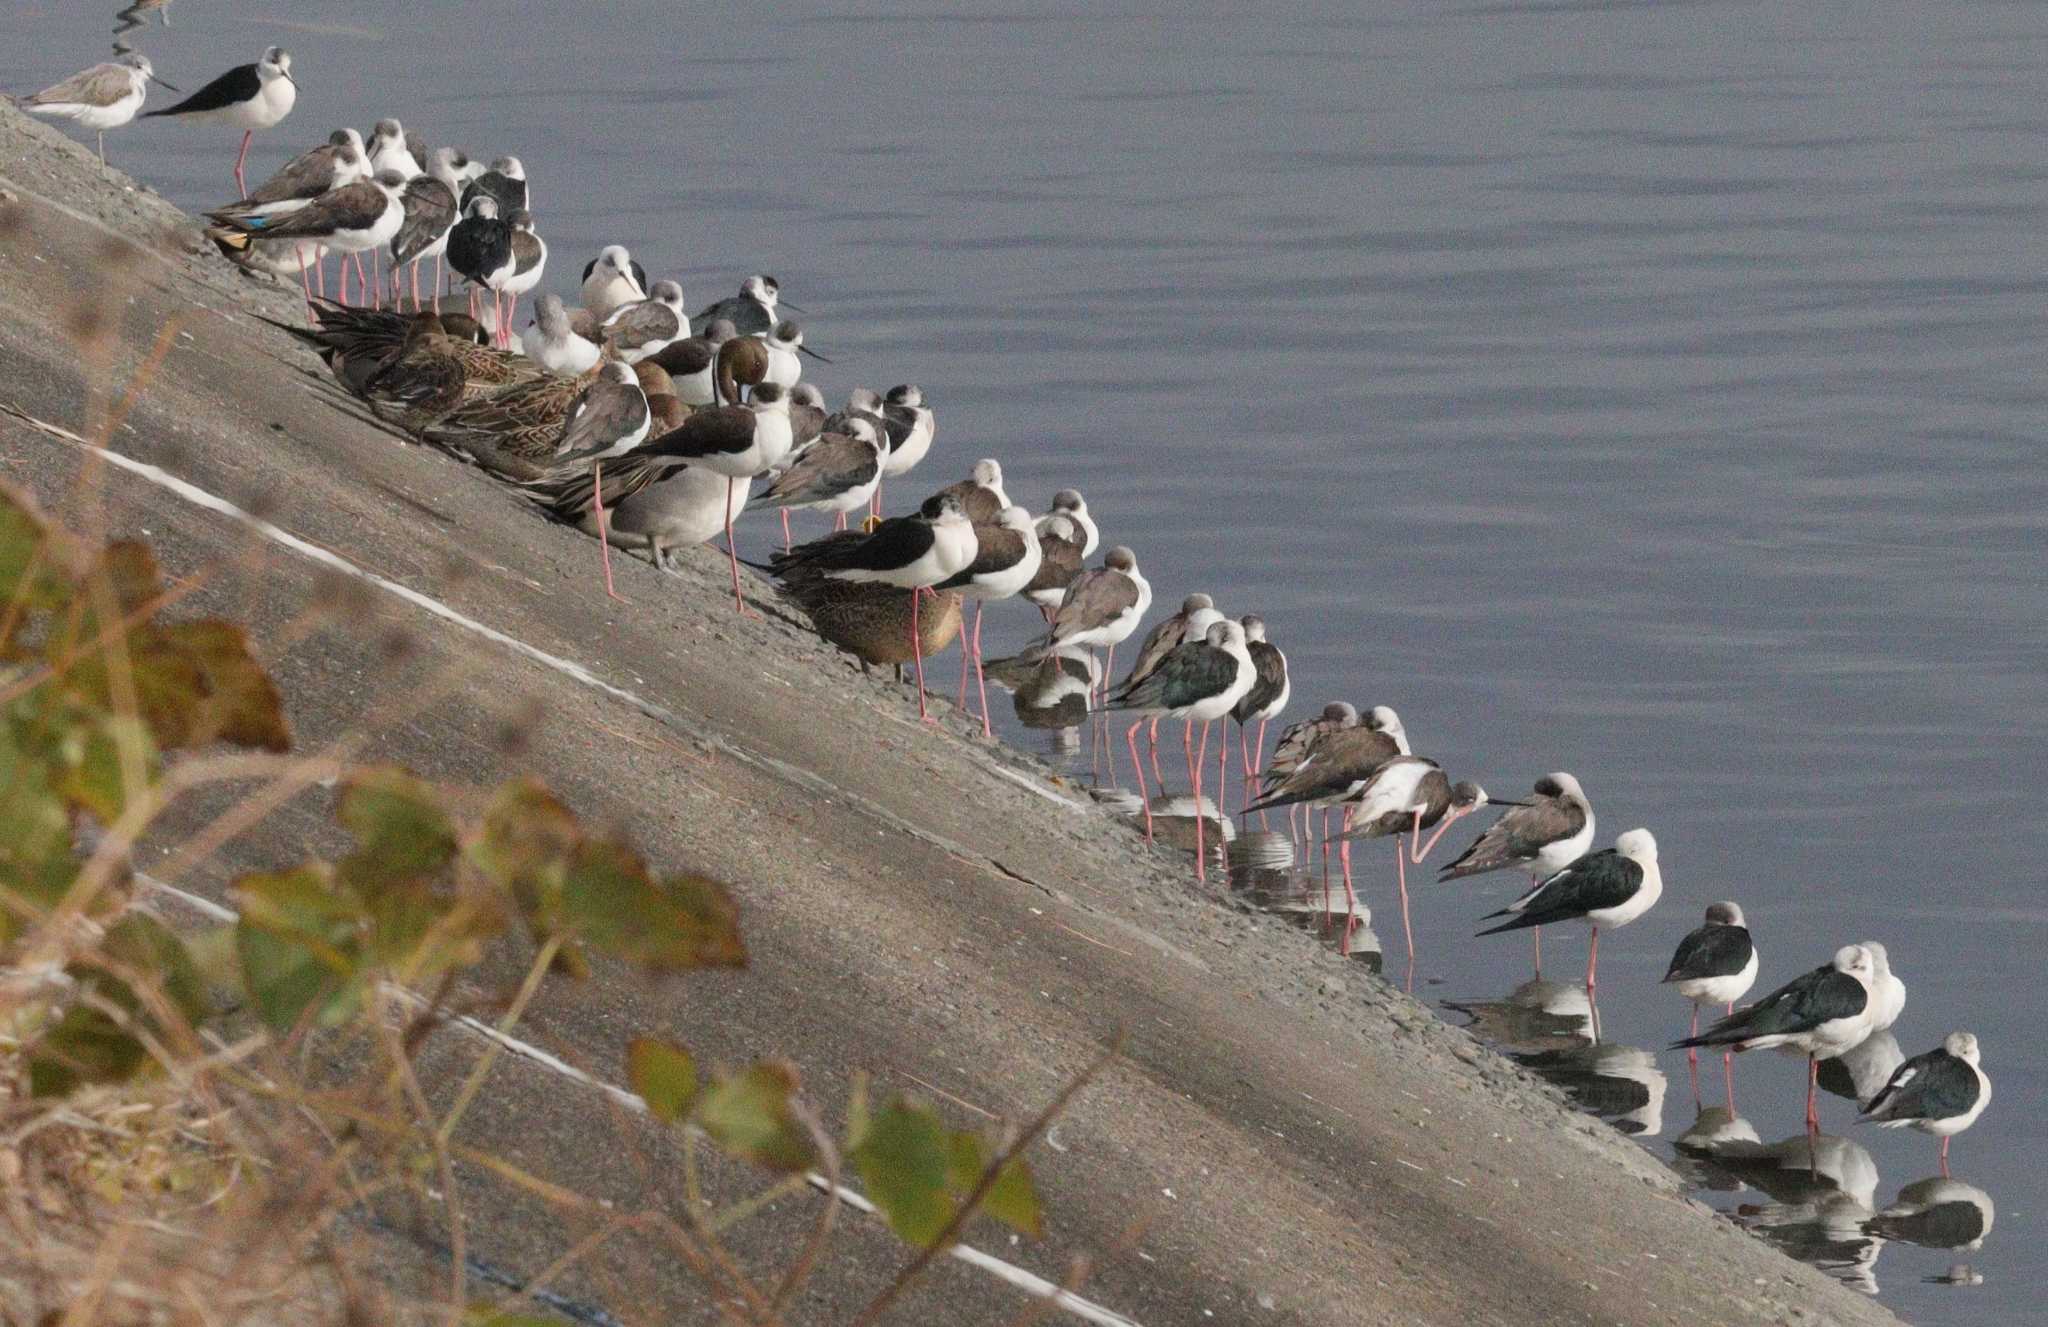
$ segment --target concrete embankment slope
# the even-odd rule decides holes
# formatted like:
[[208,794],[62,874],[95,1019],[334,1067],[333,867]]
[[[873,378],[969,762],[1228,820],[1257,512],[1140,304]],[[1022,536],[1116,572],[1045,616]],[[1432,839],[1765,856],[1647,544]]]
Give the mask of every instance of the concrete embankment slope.
[[[312,356],[250,315],[295,316],[296,293],[245,279],[202,250],[189,219],[55,134],[0,107],[0,405],[81,433],[89,397],[122,383],[173,317],[183,321],[114,448],[145,466],[101,465],[96,491],[113,530],[150,537],[174,576],[223,563],[194,602],[248,618],[281,680],[302,750],[359,735],[359,752],[462,785],[536,772],[588,818],[624,825],[652,860],[733,880],[754,959],[751,969],[658,986],[613,971],[545,988],[526,1024],[530,1038],[610,1083],[620,1081],[622,1043],[641,1031],[674,1036],[726,1064],[779,1053],[804,1066],[808,1092],[834,1118],[854,1073],[937,1100],[960,1121],[1030,1114],[1124,1027],[1127,1054],[1085,1093],[1034,1158],[1053,1218],[1047,1240],[1022,1245],[989,1228],[976,1237],[1004,1261],[1058,1281],[1076,1252],[1095,1256],[1087,1297],[1140,1323],[1879,1323],[1893,1318],[1687,1202],[1654,1160],[1300,933],[1196,890],[1179,860],[1157,854],[1030,760],[985,745],[961,723],[924,729],[899,691],[859,673],[782,616],[738,620],[707,549],[679,580],[629,560],[618,579],[627,606],[603,598],[592,541],[541,521],[479,474],[368,424],[332,395]],[[590,1087],[533,1058],[507,1057],[464,1134],[552,1178],[622,1202],[680,1202],[673,1154]],[[632,1320],[711,1321],[693,1283],[626,1248],[565,1288]],[[562,1248],[555,1221],[469,1175],[470,1249],[499,1266],[532,1273]],[[795,1321],[843,1321],[901,1262],[872,1221],[853,1217]],[[324,793],[299,799],[182,886],[220,900],[234,871],[289,862],[333,835]],[[84,449],[0,412],[0,472],[74,520]],[[1023,1307],[1020,1291],[988,1268],[945,1260],[895,1321],[1002,1323]],[[84,370],[67,334],[83,301],[120,325],[111,370]],[[774,1255],[808,1213],[802,1198],[737,1233],[742,1257]],[[431,1091],[449,1093],[476,1047],[453,1032],[427,1057]],[[307,637],[292,624],[309,600],[342,597],[347,614]],[[932,483],[953,476],[942,437]],[[257,533],[237,512],[259,511],[274,533]]]

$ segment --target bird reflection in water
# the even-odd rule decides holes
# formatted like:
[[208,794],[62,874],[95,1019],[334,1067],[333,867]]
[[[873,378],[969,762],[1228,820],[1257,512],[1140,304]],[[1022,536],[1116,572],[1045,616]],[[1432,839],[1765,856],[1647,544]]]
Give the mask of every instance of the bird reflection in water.
[[1928,1248],[1972,1252],[1979,1250],[1995,1223],[1995,1207],[1991,1196],[1980,1188],[1959,1180],[1937,1175],[1911,1183],[1901,1189],[1895,1200],[1866,1224],[1875,1235]]
[[1687,1150],[1710,1177],[1710,1187],[1725,1189],[1752,1187],[1769,1201],[1742,1204],[1734,1210],[1736,1221],[1793,1256],[1865,1294],[1877,1294],[1876,1259],[1887,1237],[1872,1229],[1878,1175],[1874,1158],[1866,1148],[1841,1136],[1800,1134],[1767,1145],[1738,1136],[1740,1131],[1724,1128],[1722,1138],[1698,1138]]
[[1583,984],[1551,982],[1538,978],[1524,982],[1498,1001],[1445,1001],[1444,1006],[1465,1016],[1467,1030],[1519,1064],[1565,1090],[1580,1108],[1632,1136],[1660,1133],[1668,1081],[1649,1050],[1602,1040],[1598,1004]]
[[[1341,894],[1333,895],[1322,882],[1300,869],[1294,841],[1285,833],[1252,831],[1235,838],[1230,860],[1231,891],[1257,909],[1287,919],[1299,927],[1323,935],[1340,954],[1376,973],[1384,971],[1383,944],[1371,925],[1371,911],[1362,903],[1353,904],[1347,917]],[[1412,985],[1412,962],[1407,977]]]

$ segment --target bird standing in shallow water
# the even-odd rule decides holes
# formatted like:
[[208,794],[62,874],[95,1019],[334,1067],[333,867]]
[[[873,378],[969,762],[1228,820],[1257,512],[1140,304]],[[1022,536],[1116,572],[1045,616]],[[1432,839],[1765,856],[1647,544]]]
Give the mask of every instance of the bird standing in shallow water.
[[[1451,783],[1437,762],[1408,754],[1386,760],[1365,783],[1347,817],[1350,827],[1342,836],[1346,842],[1391,836],[1395,841],[1398,888],[1412,974],[1414,952],[1408,895],[1405,886],[1405,865],[1420,864],[1452,823],[1490,803],[1484,789],[1471,782]],[[1434,826],[1436,831],[1426,845],[1420,840],[1420,830]],[[1400,840],[1404,832],[1412,837],[1406,845]]]
[[1656,841],[1648,829],[1636,828],[1619,835],[1614,848],[1586,854],[1543,881],[1506,908],[1487,915],[1487,919],[1506,916],[1511,920],[1478,933],[1484,935],[1573,920],[1586,921],[1593,928],[1584,983],[1589,994],[1596,989],[1598,940],[1602,926],[1615,930],[1643,916],[1661,897],[1663,886]]
[[1011,506],[1004,508],[993,521],[973,521],[977,544],[976,557],[968,566],[934,588],[941,590],[955,590],[976,601],[975,620],[971,637],[963,630],[963,670],[959,706],[964,709],[966,666],[971,659],[976,678],[985,738],[992,737],[980,643],[982,616],[986,602],[1014,597],[1036,575],[1041,555],[1032,516],[1021,507]]
[[1961,1031],[1950,1033],[1940,1048],[1906,1060],[1864,1108],[1860,1120],[1889,1128],[1910,1127],[1940,1138],[1941,1177],[1949,1178],[1948,1150],[1953,1136],[1971,1127],[1991,1101],[1991,1082],[1981,1068],[1978,1040],[1973,1034]]
[[[1565,868],[1592,847],[1595,822],[1592,808],[1574,775],[1558,770],[1539,778],[1527,803],[1507,813],[1438,874],[1440,882],[1512,867],[1527,869],[1537,883]],[[1541,930],[1537,927],[1533,932],[1536,974],[1541,976]]]
[[169,117],[223,123],[245,129],[233,171],[239,199],[248,197],[243,168],[254,131],[278,125],[296,105],[297,86],[291,74],[292,57],[282,47],[272,46],[254,63],[237,66],[211,81],[181,102],[149,113],[146,117]]
[[[1244,632],[1240,623],[1224,620],[1211,625],[1203,639],[1186,641],[1173,648],[1152,672],[1111,696],[1104,708],[1160,714],[1185,720],[1184,741],[1196,822],[1197,879],[1206,880],[1205,828],[1208,817],[1203,806],[1201,773],[1211,724],[1225,717],[1256,680],[1256,669],[1245,647]],[[1202,723],[1202,747],[1199,755],[1193,745],[1192,728],[1195,722]],[[1227,763],[1227,741],[1220,749],[1220,763]],[[1219,839],[1222,835],[1222,811],[1218,806]]]
[[1839,948],[1831,962],[1804,974],[1755,1003],[1719,1020],[1706,1032],[1677,1041],[1674,1047],[1726,1046],[1738,1053],[1752,1049],[1779,1048],[1806,1055],[1808,1061],[1806,1121],[1810,1139],[1819,1132],[1816,1096],[1819,1060],[1834,1058],[1868,1038],[1873,1009],[1871,986],[1876,970],[1871,954],[1860,944]]
[[[1700,1008],[1704,1005],[1723,1005],[1728,1015],[1734,1014],[1734,1003],[1752,988],[1759,969],[1759,958],[1740,905],[1729,900],[1708,905],[1703,924],[1682,939],[1661,982],[1672,986],[1693,1005],[1689,1036],[1698,1036]],[[1728,1109],[1733,1115],[1732,1050],[1724,1052],[1724,1084],[1728,1097]],[[1688,1048],[1688,1061],[1695,1075],[1695,1093],[1697,1097],[1697,1047]]]

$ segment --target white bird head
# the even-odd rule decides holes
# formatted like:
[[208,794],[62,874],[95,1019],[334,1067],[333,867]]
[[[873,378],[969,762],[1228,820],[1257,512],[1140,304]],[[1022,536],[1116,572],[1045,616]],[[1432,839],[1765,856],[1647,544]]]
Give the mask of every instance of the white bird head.
[[1637,828],[1624,832],[1616,838],[1616,849],[1621,855],[1637,862],[1646,864],[1657,860],[1658,846],[1651,832],[1645,828]]
[[1576,778],[1568,772],[1554,771],[1539,778],[1533,787],[1538,795],[1563,798],[1584,803],[1586,799]]
[[1127,575],[1137,571],[1137,562],[1134,552],[1126,546],[1116,546],[1109,550],[1104,559],[1104,566],[1109,569],[1118,571]]
[[266,82],[278,77],[291,78],[292,58],[283,47],[273,46],[266,49],[261,58],[257,63],[259,78]]
[[1980,1061],[1980,1050],[1977,1037],[1972,1032],[1958,1031],[1949,1034],[1944,1040],[1943,1047],[1948,1054],[1965,1061],[1973,1066],[1977,1066]]
[[680,316],[682,312],[684,303],[683,290],[678,282],[671,280],[663,280],[655,283],[650,295],[652,300],[670,307]]
[[1862,945],[1852,944],[1841,947],[1834,956],[1832,965],[1838,971],[1858,978],[1867,985],[1876,976],[1871,954]]
[[1704,921],[1709,924],[1739,926],[1746,926],[1743,910],[1740,905],[1732,901],[1721,901],[1707,906]]
[[1036,540],[1035,520],[1027,510],[1019,506],[1012,505],[1003,508],[998,517],[998,523],[1003,527]]

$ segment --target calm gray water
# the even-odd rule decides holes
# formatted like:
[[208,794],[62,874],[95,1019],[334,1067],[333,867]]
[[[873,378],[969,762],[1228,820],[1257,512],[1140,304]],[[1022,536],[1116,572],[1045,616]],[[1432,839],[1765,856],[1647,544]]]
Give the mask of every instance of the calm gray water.
[[[1298,712],[1335,697],[1397,705],[1420,751],[1508,796],[1553,767],[1579,774],[1611,835],[1639,823],[1657,832],[1670,893],[1654,915],[1603,944],[1602,1025],[1610,1044],[1657,1048],[1682,1029],[1684,1005],[1653,986],[1674,944],[1713,898],[1742,900],[1764,951],[1762,992],[1857,938],[1885,940],[1912,994],[1897,1034],[1910,1055],[1959,1026],[1979,1033],[1999,1099],[1955,1149],[1955,1173],[1994,1196],[1998,1224],[1980,1252],[1956,1255],[1892,1241],[1845,1272],[1921,1323],[2035,1321],[2047,1244],[2041,1126],[2042,787],[2048,783],[2048,487],[2042,463],[2048,11],[2019,3],[1401,3],[1359,18],[1323,13],[1128,13],[1007,1],[972,15],[859,5],[808,12],[635,2],[569,7],[187,0],[139,38],[164,75],[187,87],[277,41],[296,54],[300,109],[252,155],[252,179],[337,126],[395,113],[436,141],[525,158],[560,292],[601,244],[620,240],[702,305],[764,269],[804,306],[826,389],[921,382],[942,421],[919,493],[999,455],[1015,496],[1039,508],[1058,485],[1083,487],[1112,539],[1132,544],[1169,602],[1197,587],[1266,618],[1293,661]],[[1512,880],[1418,888],[1419,989],[1464,1004],[1499,1000],[1527,942],[1468,936]],[[28,91],[102,56],[109,22],[96,8],[16,5],[0,18],[0,85]],[[147,123],[111,135],[114,158],[186,206],[226,199],[233,133]],[[1800,1130],[1799,1065],[1751,1056],[1738,1071],[1739,1107],[1767,1140]],[[1856,1129],[1832,1098],[1823,1119],[1870,1150],[1877,1207],[1935,1168],[1931,1139]],[[1646,1144],[1664,1155],[1695,1114],[1682,1056],[1648,1057],[1670,1080]],[[1385,849],[1361,854],[1360,879],[1388,931]],[[1026,638],[1028,609],[992,619],[990,654]],[[1922,1283],[1960,1257],[1985,1275],[1973,1290]],[[1550,976],[1569,978],[1584,941],[1556,934]],[[1725,1207],[1769,1201],[1756,1189],[1709,1195]]]

